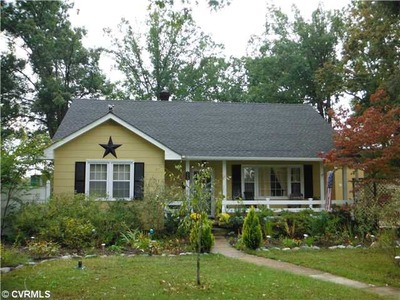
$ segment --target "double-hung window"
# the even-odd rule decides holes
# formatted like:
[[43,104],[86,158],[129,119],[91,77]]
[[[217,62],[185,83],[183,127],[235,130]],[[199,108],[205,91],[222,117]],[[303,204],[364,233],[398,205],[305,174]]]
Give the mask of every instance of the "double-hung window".
[[242,189],[244,193],[244,199],[249,200],[269,197],[280,198],[286,198],[294,195],[299,196],[304,195],[304,181],[303,166],[292,166],[278,165],[276,166],[243,166],[242,171]]
[[102,162],[87,162],[87,168],[88,172],[86,188],[87,186],[87,194],[88,194],[97,198],[116,199],[130,199],[134,197],[134,163],[132,162],[118,161],[106,162],[100,161]]

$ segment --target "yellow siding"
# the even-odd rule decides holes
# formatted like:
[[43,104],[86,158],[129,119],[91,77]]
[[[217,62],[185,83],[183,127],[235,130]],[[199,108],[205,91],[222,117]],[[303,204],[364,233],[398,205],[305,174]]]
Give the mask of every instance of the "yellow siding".
[[[334,186],[335,186],[333,199],[338,200],[353,200],[353,188],[352,183],[353,179],[358,178],[362,178],[363,176],[363,172],[361,171],[357,171],[353,169],[345,168],[346,176],[346,177],[344,181],[343,174],[343,169],[335,169]],[[347,182],[347,194],[345,190],[345,185]]]
[[[54,155],[54,193],[74,193],[75,162],[83,162],[89,160],[109,161],[116,160],[126,160],[145,163],[145,181],[147,182],[152,179],[159,181],[164,182],[164,151],[160,149],[123,127],[113,121],[108,121],[85,133],[64,145],[56,149]],[[98,144],[107,144],[110,136],[115,144],[123,144],[116,151],[118,159],[109,153],[103,160],[104,149]]]

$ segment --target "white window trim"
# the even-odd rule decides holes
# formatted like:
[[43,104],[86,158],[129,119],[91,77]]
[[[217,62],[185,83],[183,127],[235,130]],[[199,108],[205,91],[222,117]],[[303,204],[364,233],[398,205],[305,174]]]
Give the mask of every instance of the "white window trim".
[[289,165],[242,165],[241,172],[241,183],[242,195],[245,189],[244,174],[244,168],[254,168],[255,173],[254,184],[254,199],[263,199],[267,196],[259,195],[259,169],[262,168],[267,168],[265,167],[271,168],[278,167],[287,169],[287,196],[268,196],[268,198],[275,199],[288,199],[292,193],[291,188],[291,168],[300,168],[300,182],[301,194],[305,195],[304,194],[304,165]]
[[98,200],[102,200],[113,201],[118,200],[112,196],[113,186],[114,179],[113,178],[113,164],[125,164],[130,165],[130,193],[128,198],[117,198],[120,200],[130,200],[134,198],[134,184],[135,180],[134,175],[135,161],[119,160],[87,160],[86,163],[85,186],[85,193],[88,197],[90,194],[89,185],[90,187],[90,164],[106,164],[107,166],[106,194],[107,194],[106,198],[97,198]]

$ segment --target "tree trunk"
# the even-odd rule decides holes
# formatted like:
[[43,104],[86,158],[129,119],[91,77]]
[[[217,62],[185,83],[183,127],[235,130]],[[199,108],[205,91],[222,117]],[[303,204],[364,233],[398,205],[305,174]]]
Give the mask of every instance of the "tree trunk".
[[201,284],[200,277],[200,260],[201,246],[202,228],[202,224],[203,222],[201,218],[203,216],[201,216],[199,221],[200,221],[199,231],[198,238],[198,242],[197,265],[197,285],[199,285]]

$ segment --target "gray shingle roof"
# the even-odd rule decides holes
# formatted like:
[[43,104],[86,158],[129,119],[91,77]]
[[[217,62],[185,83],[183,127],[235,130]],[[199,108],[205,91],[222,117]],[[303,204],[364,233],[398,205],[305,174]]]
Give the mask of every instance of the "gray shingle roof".
[[74,100],[54,137],[54,140],[62,139],[102,117],[108,113],[108,104],[114,105],[113,113],[120,118],[179,154],[188,157],[203,157],[276,158],[280,157],[291,158],[317,158],[320,151],[328,151],[333,147],[332,138],[333,130],[311,106],[299,104],[273,104],[190,102],[140,101],[124,100],[116,101],[94,100]]

